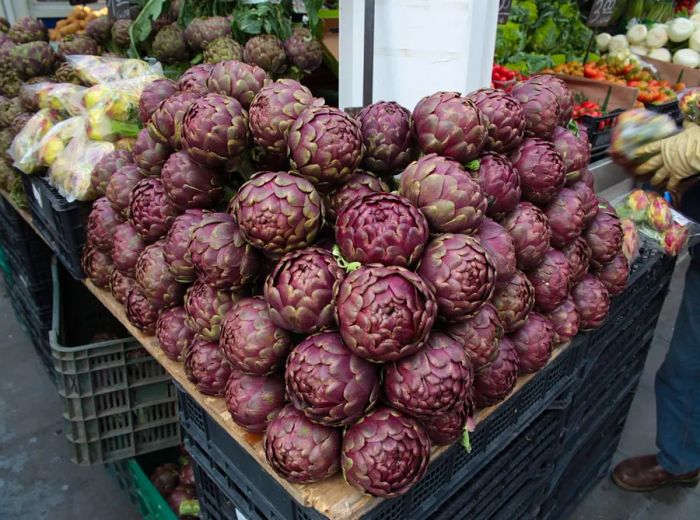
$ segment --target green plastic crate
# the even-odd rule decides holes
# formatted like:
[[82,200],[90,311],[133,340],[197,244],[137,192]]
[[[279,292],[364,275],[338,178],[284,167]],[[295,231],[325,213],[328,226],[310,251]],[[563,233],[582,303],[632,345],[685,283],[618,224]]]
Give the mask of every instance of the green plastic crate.
[[148,476],[158,465],[170,462],[176,462],[178,458],[177,449],[166,449],[135,458],[113,462],[106,464],[106,468],[129,498],[141,515],[144,520],[177,520],[177,516],[169,506],[165,499],[158,491],[150,480]]

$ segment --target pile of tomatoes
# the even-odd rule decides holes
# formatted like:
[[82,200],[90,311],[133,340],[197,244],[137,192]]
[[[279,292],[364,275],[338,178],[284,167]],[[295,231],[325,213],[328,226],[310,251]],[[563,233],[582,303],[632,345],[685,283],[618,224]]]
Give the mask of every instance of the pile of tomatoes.
[[520,72],[512,70],[505,66],[497,64],[494,64],[492,71],[492,84],[493,88],[501,89],[509,93],[513,86],[524,77]]

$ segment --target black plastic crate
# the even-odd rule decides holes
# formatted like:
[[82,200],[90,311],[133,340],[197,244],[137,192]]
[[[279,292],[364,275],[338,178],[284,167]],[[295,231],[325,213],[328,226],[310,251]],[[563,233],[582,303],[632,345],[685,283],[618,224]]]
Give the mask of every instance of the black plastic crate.
[[668,115],[678,123],[682,121],[683,117],[679,105],[678,101],[679,100],[675,99],[662,104],[649,104],[645,105],[645,108],[651,111],[659,113]]
[[229,520],[237,518],[235,506],[224,494],[222,491],[200,466],[195,462],[193,466],[198,497],[200,502],[200,517],[205,520]]
[[612,132],[619,115],[625,111],[621,109],[616,109],[601,117],[583,116],[577,121],[580,125],[586,128],[591,149],[591,162],[594,162],[608,155],[608,150],[611,144]]
[[86,221],[92,206],[91,202],[68,202],[44,177],[24,175],[23,180],[24,186],[30,210],[34,218],[34,223],[38,230],[48,239],[57,256],[75,278],[80,279],[84,278],[80,264],[82,249],[85,243]]

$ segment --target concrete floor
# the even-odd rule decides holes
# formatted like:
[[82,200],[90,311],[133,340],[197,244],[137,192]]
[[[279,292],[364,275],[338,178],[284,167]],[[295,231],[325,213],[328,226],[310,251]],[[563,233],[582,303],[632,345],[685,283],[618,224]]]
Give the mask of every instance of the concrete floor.
[[[71,461],[62,428],[63,424],[58,397],[28,339],[15,320],[4,286],[0,285],[0,415],[0,519],[55,520],[93,519],[104,520],[122,520],[137,519],[139,515],[101,466],[88,467],[76,466]],[[666,489],[647,494],[628,493],[620,490],[607,478],[598,484],[574,513],[571,520],[695,520],[700,518],[700,488]],[[679,263],[637,394],[630,413],[614,462],[626,457],[656,451],[654,446],[656,424],[653,385],[654,375],[663,360],[672,332],[682,290],[686,262]]]

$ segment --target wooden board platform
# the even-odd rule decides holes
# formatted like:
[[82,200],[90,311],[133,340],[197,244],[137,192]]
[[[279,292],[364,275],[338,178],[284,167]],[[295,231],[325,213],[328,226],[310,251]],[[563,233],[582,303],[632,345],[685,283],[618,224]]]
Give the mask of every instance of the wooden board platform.
[[[340,474],[319,483],[307,485],[291,484],[276,474],[265,459],[261,435],[249,433],[234,423],[223,399],[202,395],[186,377],[182,364],[168,359],[161,350],[155,337],[146,335],[130,323],[121,304],[114,299],[110,292],[97,287],[89,280],[85,280],[85,285],[97,298],[124,326],[165,369],[175,381],[191,395],[216,421],[224,429],[300,504],[314,508],[332,520],[356,520],[378,505],[382,499],[369,496],[350,486]],[[31,215],[26,211],[19,208],[13,203],[6,192],[2,191],[2,195],[9,201],[39,236],[45,239],[34,226]],[[479,411],[474,419],[477,425],[484,420],[500,406],[496,405]],[[519,378],[511,395],[519,391],[535,374],[531,374]],[[431,461],[442,454],[450,447],[437,447],[432,450]],[[554,360],[569,345],[564,345],[554,351],[550,361]]]

